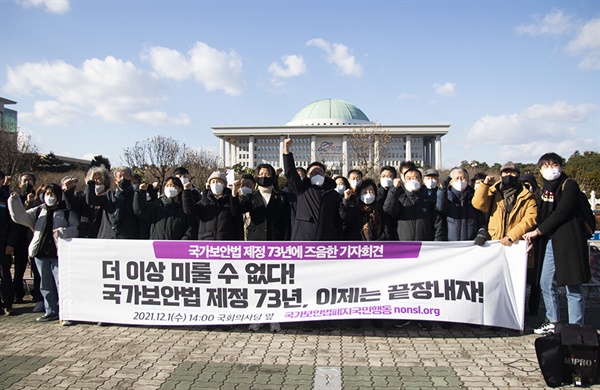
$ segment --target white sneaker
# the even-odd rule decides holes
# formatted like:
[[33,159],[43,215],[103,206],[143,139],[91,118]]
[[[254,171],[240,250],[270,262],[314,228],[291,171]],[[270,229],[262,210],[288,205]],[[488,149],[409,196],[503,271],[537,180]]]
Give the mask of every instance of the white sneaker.
[[254,331],[258,331],[262,325],[263,324],[257,323],[259,324],[250,324],[248,328],[249,330]]
[[545,319],[545,320],[538,328],[533,330],[534,333],[540,335],[544,335],[553,334],[556,326],[547,319]]
[[279,323],[271,323],[270,326],[270,331],[274,333],[281,331],[281,327]]

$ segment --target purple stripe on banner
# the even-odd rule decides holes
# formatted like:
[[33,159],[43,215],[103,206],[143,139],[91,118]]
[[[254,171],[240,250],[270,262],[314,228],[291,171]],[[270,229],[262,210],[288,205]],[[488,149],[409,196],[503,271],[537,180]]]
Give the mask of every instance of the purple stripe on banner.
[[349,260],[419,258],[421,242],[329,242],[249,242],[231,241],[227,242],[217,241],[153,241],[153,246],[156,258],[165,259],[246,260]]

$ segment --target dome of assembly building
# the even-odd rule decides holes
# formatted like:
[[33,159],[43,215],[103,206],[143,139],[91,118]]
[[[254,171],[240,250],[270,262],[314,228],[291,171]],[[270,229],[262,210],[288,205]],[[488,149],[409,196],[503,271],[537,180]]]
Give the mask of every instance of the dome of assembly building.
[[364,124],[373,124],[359,108],[348,102],[336,99],[322,99],[309,104],[300,110],[286,126],[330,126]]

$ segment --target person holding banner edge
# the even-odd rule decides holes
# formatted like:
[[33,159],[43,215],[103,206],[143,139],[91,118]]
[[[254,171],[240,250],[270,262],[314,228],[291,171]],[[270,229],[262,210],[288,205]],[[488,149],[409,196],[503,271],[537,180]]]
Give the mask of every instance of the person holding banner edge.
[[569,178],[562,170],[564,158],[555,153],[546,153],[540,157],[538,164],[543,178],[543,182],[538,207],[538,227],[533,231],[527,233],[522,237],[529,242],[540,239],[541,272],[540,283],[546,314],[546,320],[533,332],[540,335],[554,333],[556,324],[560,322],[560,318],[558,286],[566,286],[568,310],[568,320],[570,324],[584,324],[585,304],[582,284],[587,282],[591,277],[587,240],[583,223],[577,216],[577,208],[580,196],[580,188],[576,181]]

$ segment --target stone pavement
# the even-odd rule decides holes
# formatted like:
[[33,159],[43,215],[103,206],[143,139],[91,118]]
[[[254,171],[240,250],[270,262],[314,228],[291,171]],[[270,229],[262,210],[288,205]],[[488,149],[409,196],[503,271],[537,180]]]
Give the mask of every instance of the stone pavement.
[[[531,330],[543,320],[542,309],[537,317],[527,316],[525,333],[509,330],[475,329],[463,324],[456,324],[448,332],[435,323],[432,331],[423,331],[414,323],[402,329],[395,328],[392,321],[385,321],[383,328],[377,328],[367,321],[358,328],[350,327],[348,322],[338,322],[333,331],[315,330],[307,333],[300,324],[282,324],[282,332],[272,334],[267,329],[256,332],[248,331],[246,326],[225,327],[156,327],[79,324],[69,327],[60,326],[58,322],[36,323],[37,313],[31,313],[32,303],[15,305],[17,316],[0,318],[0,389],[40,389],[57,388],[80,389],[404,389],[459,389],[539,389],[545,387],[537,362],[533,344],[536,337]],[[599,303],[596,298],[587,302],[586,322],[600,329]]]

